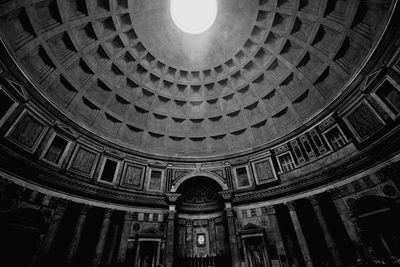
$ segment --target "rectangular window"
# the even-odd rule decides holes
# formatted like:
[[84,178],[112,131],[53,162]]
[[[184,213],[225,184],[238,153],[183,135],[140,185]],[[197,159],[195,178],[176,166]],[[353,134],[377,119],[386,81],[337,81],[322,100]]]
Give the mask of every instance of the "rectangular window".
[[376,92],[377,95],[384,103],[395,115],[399,115],[400,113],[400,92],[392,83],[387,80],[382,83],[382,84]]
[[156,191],[161,191],[162,171],[161,173],[161,171],[153,170],[151,172],[149,186],[149,190]]
[[114,179],[114,178],[118,163],[115,161],[108,159],[106,159],[103,170],[100,180],[112,183]]
[[322,154],[323,154],[327,151],[323,143],[322,142],[318,133],[316,130],[317,129],[313,129],[309,132],[311,137],[314,144],[317,148],[319,153]]
[[247,169],[246,167],[241,167],[236,169],[236,173],[238,182],[238,187],[250,186],[248,185],[250,185],[248,176]]
[[292,158],[289,153],[287,153],[283,155],[278,157],[279,162],[282,170],[282,172],[287,172],[292,170],[296,167],[295,166],[293,162]]
[[346,142],[345,141],[344,137],[340,130],[339,130],[337,126],[334,127],[326,132],[325,135],[327,139],[331,145],[334,149],[338,149],[344,146]]
[[43,158],[47,161],[54,163],[58,165],[59,164],[68,144],[68,141],[61,137],[57,135],[56,135],[52,141]]
[[298,140],[292,140],[290,143],[291,146],[294,152],[294,154],[299,164],[301,164],[305,163],[305,159],[301,151],[301,149],[297,141]]

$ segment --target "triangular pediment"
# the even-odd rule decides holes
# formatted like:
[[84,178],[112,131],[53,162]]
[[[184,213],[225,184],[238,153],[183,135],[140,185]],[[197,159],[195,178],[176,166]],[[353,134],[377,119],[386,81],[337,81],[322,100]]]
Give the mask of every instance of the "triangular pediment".
[[256,232],[260,232],[264,231],[264,228],[258,225],[256,225],[252,223],[249,223],[245,225],[239,232],[241,233]]
[[162,232],[161,232],[157,229],[151,226],[152,227],[150,227],[143,229],[144,230],[140,232],[139,235],[143,237],[160,237],[162,236]]
[[71,137],[76,138],[78,137],[78,134],[71,128],[65,125],[61,124],[57,123],[59,124],[56,124],[56,127],[65,134]]
[[23,85],[20,84],[10,79],[6,78],[6,79],[8,83],[20,97],[26,101],[28,100],[28,96]]
[[374,82],[381,72],[381,69],[378,70],[368,75],[365,79],[363,85],[362,91],[367,91],[371,84],[375,83]]

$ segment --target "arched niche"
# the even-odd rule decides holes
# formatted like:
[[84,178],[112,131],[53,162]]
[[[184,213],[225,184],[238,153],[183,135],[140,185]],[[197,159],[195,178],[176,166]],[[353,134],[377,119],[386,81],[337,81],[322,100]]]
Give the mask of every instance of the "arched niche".
[[181,194],[177,202],[177,210],[181,212],[198,213],[204,213],[220,211],[223,209],[223,202],[222,198],[219,193],[223,188],[220,183],[215,180],[205,176],[193,176],[182,181],[176,191]]
[[197,170],[183,176],[176,181],[175,181],[173,185],[172,184],[171,192],[178,192],[178,188],[182,185],[181,184],[190,179],[197,177],[202,177],[214,180],[214,181],[220,185],[221,189],[221,191],[224,190],[228,190],[228,188],[223,179],[217,175],[210,172],[201,171],[197,171]]

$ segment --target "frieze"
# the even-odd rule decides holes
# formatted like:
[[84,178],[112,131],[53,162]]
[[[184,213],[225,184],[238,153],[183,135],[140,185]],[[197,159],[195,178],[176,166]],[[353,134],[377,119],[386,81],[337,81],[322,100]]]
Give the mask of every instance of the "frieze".
[[340,161],[335,162],[331,167],[326,166],[325,170],[317,171],[313,173],[309,173],[302,176],[298,177],[297,181],[293,181],[287,184],[271,188],[269,188],[251,192],[236,193],[233,202],[237,202],[253,200],[259,198],[271,197],[294,189],[317,184],[325,180],[325,181],[343,178],[346,175],[350,175],[356,172],[357,167],[362,168],[368,166],[370,166],[368,161],[375,162],[377,158],[384,160],[383,154],[384,152],[386,157],[395,151],[399,149],[398,145],[394,146],[392,142],[396,143],[400,140],[394,140],[397,138],[392,138],[389,143],[380,144],[380,146],[358,154],[352,158],[344,158]]

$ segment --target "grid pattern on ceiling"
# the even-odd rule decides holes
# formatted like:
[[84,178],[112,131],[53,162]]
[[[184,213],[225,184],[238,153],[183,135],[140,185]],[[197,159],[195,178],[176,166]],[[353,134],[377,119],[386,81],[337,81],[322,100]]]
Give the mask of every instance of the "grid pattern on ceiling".
[[178,69],[154,57],[137,36],[132,20],[133,12],[133,1],[123,0],[47,0],[31,1],[0,1],[0,23],[1,33],[18,60],[51,101],[80,123],[87,125],[96,132],[130,148],[148,152],[182,156],[201,155],[212,155],[237,152],[266,143],[296,128],[305,120],[323,108],[338,92],[372,46],[377,29],[384,18],[384,6],[374,1],[316,0],[259,0],[258,12],[252,30],[244,44],[238,44],[238,50],[229,60],[209,69]]

